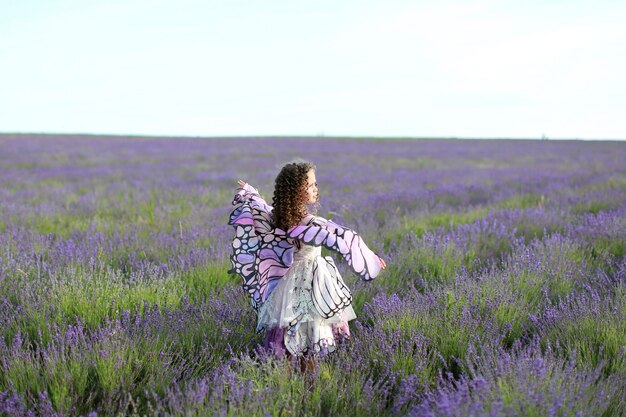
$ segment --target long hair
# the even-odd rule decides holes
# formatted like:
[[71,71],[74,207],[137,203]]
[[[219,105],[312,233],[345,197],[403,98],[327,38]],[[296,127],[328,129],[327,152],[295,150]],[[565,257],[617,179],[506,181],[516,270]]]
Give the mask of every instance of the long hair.
[[279,228],[285,231],[294,226],[299,224],[302,219],[307,215],[307,197],[306,193],[307,179],[307,175],[310,170],[315,170],[315,165],[309,162],[304,161],[302,162],[294,162],[284,165],[276,178],[272,206],[273,204],[272,219],[275,227]]

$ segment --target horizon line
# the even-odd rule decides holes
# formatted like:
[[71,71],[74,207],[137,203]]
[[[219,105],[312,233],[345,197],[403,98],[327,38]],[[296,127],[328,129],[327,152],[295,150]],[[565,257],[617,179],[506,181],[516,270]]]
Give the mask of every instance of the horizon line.
[[468,136],[409,136],[349,135],[312,134],[308,135],[296,134],[281,134],[273,135],[269,134],[255,135],[179,135],[157,134],[117,133],[53,132],[0,132],[0,136],[87,136],[99,137],[132,138],[193,139],[268,139],[272,138],[281,139],[371,139],[398,140],[521,140],[544,141],[626,141],[626,138],[575,138],[553,137],[544,136],[538,137],[517,137],[495,136],[484,137]]

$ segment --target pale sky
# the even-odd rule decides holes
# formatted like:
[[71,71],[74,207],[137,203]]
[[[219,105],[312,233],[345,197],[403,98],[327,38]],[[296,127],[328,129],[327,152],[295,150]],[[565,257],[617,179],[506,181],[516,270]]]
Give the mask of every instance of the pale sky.
[[0,132],[40,132],[206,136],[283,135],[541,138],[626,139],[626,1],[524,0],[515,1],[287,0],[180,0],[176,1],[142,0],[103,1],[89,0],[0,0]]

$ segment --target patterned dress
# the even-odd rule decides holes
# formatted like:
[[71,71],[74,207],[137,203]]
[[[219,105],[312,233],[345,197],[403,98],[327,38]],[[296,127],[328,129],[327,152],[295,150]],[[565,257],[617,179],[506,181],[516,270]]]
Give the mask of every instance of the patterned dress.
[[[306,352],[333,352],[338,338],[345,338],[349,336],[348,321],[355,319],[356,315],[350,303],[352,298],[340,275],[337,271],[332,257],[321,257],[321,247],[303,245],[294,255],[293,263],[288,271],[273,290],[264,304],[259,308],[257,331],[266,330],[266,347],[272,348],[280,357],[285,349],[293,355],[298,356]],[[326,312],[317,310],[312,293],[314,278],[319,286],[324,288],[339,287],[344,301],[332,311]],[[324,219],[316,217],[316,223],[326,223]],[[305,218],[302,224],[310,223],[311,218]]]

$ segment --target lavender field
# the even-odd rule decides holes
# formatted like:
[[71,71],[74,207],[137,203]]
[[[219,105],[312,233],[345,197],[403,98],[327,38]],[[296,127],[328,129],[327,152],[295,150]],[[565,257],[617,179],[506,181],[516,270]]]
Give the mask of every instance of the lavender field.
[[[285,139],[181,139],[0,135],[0,415],[313,416],[626,416],[626,142],[451,140]],[[290,372],[287,364],[273,359],[259,347],[264,337],[255,333],[255,314],[237,276],[227,274],[233,229],[227,223],[237,178],[253,184],[270,203],[274,178],[282,164],[299,157],[316,163],[321,200],[320,215],[357,230],[389,267],[373,282],[361,282],[334,256],[355,297],[356,321],[351,322],[352,339],[322,360],[314,375]]]

